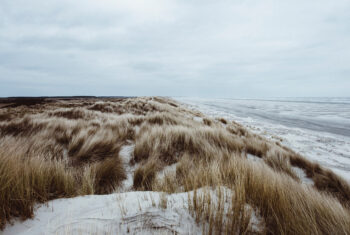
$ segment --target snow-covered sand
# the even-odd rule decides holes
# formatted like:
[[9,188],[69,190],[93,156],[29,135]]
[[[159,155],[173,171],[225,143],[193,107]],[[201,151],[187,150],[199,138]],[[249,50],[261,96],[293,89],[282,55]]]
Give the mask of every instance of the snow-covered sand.
[[182,203],[187,201],[187,195],[183,194],[170,195],[168,198],[169,208],[163,209],[158,206],[160,202],[160,193],[152,192],[129,192],[106,195],[96,195],[72,198],[73,199],[60,199],[51,201],[46,205],[42,205],[36,211],[34,220],[27,220],[21,223],[17,222],[14,226],[9,226],[5,229],[4,234],[32,234],[34,235],[45,234],[134,234],[139,232],[143,234],[153,234],[157,231],[161,234],[169,234],[180,233],[185,234],[185,231],[192,231],[196,233],[199,231],[192,218]]
[[350,181],[350,98],[297,98],[266,100],[232,99],[211,99],[189,98],[176,97],[175,99],[196,109],[211,117],[221,117],[232,120],[244,125],[254,132],[276,141],[282,140],[283,144],[302,154],[310,159],[318,162],[322,165],[331,169],[349,181]]
[[[134,192],[116,193],[108,195],[95,195],[65,199],[59,199],[51,201],[46,205],[41,205],[36,211],[34,220],[27,220],[23,222],[17,222],[12,226],[7,226],[3,233],[4,235],[11,234],[22,235],[67,234],[202,234],[202,229],[198,226],[189,212],[189,199],[193,197],[193,191],[188,193],[180,193],[167,195],[160,192]],[[253,231],[258,231],[262,226],[260,218],[247,203],[247,210],[251,211],[251,216],[250,225]],[[218,189],[204,188],[197,191],[197,195],[204,193],[210,193],[214,203],[217,199]],[[228,189],[222,187],[219,189],[223,192],[228,191],[233,193]]]
[[123,162],[124,168],[126,172],[127,179],[125,180],[124,181],[122,187],[118,190],[121,192],[123,192],[130,191],[132,187],[133,183],[133,174],[136,168],[137,168],[137,164],[136,164],[132,166],[130,165],[130,161],[132,157],[135,145],[134,143],[130,142],[126,145],[122,146],[121,150],[120,150],[119,154]]

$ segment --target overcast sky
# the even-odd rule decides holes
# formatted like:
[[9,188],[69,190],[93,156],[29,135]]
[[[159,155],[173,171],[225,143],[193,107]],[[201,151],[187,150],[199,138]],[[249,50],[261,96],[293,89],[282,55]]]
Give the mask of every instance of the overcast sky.
[[350,96],[350,0],[233,0],[227,1],[211,0],[23,0],[0,0],[0,96],[88,95],[161,95],[165,96],[236,97],[327,96]]

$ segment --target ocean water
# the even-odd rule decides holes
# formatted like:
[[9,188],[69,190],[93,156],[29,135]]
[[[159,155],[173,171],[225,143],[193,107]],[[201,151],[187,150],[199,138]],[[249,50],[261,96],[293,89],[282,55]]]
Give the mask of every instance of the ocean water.
[[309,158],[327,167],[331,168],[346,179],[350,180],[350,97],[344,98],[329,97],[315,98],[285,98],[263,99],[206,99],[182,97],[176,97],[175,99],[212,117],[223,117],[227,119],[236,121],[246,126],[254,132],[271,139],[277,139],[282,138],[282,143]]

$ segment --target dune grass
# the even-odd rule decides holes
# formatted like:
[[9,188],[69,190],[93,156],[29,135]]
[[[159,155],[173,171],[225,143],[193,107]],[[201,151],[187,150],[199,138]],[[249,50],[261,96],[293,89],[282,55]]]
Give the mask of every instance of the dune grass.
[[[350,185],[339,176],[276,142],[272,142],[252,133],[237,123],[222,118],[212,119],[185,107],[169,99],[156,97],[122,99],[90,99],[54,100],[22,103],[0,108],[0,229],[16,217],[24,219],[33,217],[35,203],[42,203],[52,199],[91,194],[108,194],[118,190],[126,176],[125,163],[135,167],[133,174],[133,190],[150,190],[170,193],[202,190],[207,187],[226,188],[226,192],[220,192],[215,200],[210,193],[192,194],[189,198],[189,209],[198,224],[203,227],[203,232],[209,234],[247,234],[251,233],[270,234],[350,234]],[[119,155],[121,147],[131,142],[136,145],[130,162],[124,162]],[[313,180],[315,186],[307,185],[297,176],[291,167],[298,167],[305,171],[308,177]],[[252,211],[261,218],[259,231],[253,230],[251,223]],[[262,161],[251,161],[246,154],[251,154]],[[173,171],[164,171],[170,166],[175,166]]]

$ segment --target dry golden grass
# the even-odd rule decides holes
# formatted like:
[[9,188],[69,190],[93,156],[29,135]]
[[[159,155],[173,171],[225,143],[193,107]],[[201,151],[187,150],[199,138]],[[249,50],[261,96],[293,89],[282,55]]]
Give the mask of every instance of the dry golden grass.
[[74,174],[72,171],[66,170],[63,164],[58,161],[46,161],[35,157],[31,158],[25,158],[25,156],[18,155],[17,151],[1,148],[0,157],[0,183],[1,187],[0,194],[0,226],[2,227],[13,217],[27,218],[33,216],[33,207],[35,202],[44,202],[48,200],[63,197],[75,196],[75,186],[76,186]]
[[295,172],[292,169],[292,167],[290,163],[290,160],[284,156],[283,157],[283,152],[280,151],[276,149],[270,149],[266,154],[265,160],[266,164],[270,166],[272,168],[277,171],[282,172],[288,175],[292,178],[298,181],[299,179]]
[[[277,172],[265,164],[247,161],[243,157],[225,155],[212,162],[200,160],[190,163],[187,156],[177,164],[176,175],[170,174],[153,184],[153,190],[173,192],[180,191],[188,191],[199,188],[221,185],[233,190],[235,197],[230,199],[229,208],[240,212],[225,212],[224,220],[215,216],[222,216],[223,211],[217,207],[210,207],[213,203],[208,199],[202,198],[200,202],[196,202],[201,206],[193,206],[190,210],[199,221],[205,221],[214,227],[214,233],[220,233],[232,227],[229,234],[237,234],[231,231],[250,232],[243,221],[247,221],[250,215],[244,209],[246,204],[250,205],[262,216],[264,227],[260,233],[277,234],[348,234],[350,230],[350,217],[349,210],[345,207],[334,197],[326,193],[321,192],[310,186],[302,185],[286,174]],[[237,220],[241,222],[231,227],[233,223]]]
[[[247,206],[245,196],[245,190],[237,190],[242,189],[240,185],[235,185],[235,192],[232,191],[224,187],[217,187],[215,191],[203,187],[200,191],[194,190],[194,194],[189,194],[189,210],[193,217],[195,218],[196,222],[202,225],[203,234],[247,234],[257,232],[253,230],[251,223],[252,209]],[[262,228],[259,233],[264,233]]]
[[158,171],[160,167],[158,162],[155,161],[157,160],[149,160],[144,164],[137,168],[134,173],[133,180],[133,185],[134,189],[139,190],[144,190],[148,191],[152,189],[152,185],[155,179],[157,171]]
[[[133,174],[133,189],[138,190],[152,190],[170,193],[195,190],[194,194],[189,196],[189,210],[205,233],[212,234],[350,234],[350,186],[345,180],[328,170],[285,147],[253,134],[237,123],[223,119],[211,119],[196,111],[189,110],[174,101],[164,98],[148,97],[123,99],[52,99],[25,101],[10,100],[7,106],[1,106],[0,115],[0,229],[14,217],[27,218],[32,217],[34,204],[57,198],[91,194],[103,194],[115,192],[126,177],[126,171],[119,154],[122,145],[132,142],[136,145],[130,164],[139,164]],[[292,165],[303,169],[314,182],[314,186],[305,185],[292,169]],[[232,193],[218,192],[216,199],[209,193],[195,193],[205,187],[224,188]],[[260,230],[253,230],[250,222],[252,211],[261,216]],[[159,178],[160,172],[172,164],[176,164],[176,170],[165,173]],[[255,162],[248,159],[246,154],[251,154],[263,160]],[[161,207],[166,207],[166,197],[163,198]],[[199,121],[193,117],[201,117],[203,121]]]
[[157,125],[151,126],[142,126],[139,133],[136,137],[135,142],[135,147],[134,160],[137,162],[152,157],[156,157],[163,162],[167,164],[171,164],[178,161],[182,154],[186,153],[190,154],[199,155],[202,157],[211,157],[213,153],[224,151],[229,152],[239,152],[243,150],[244,146],[242,140],[231,135],[224,129],[217,129],[198,125],[200,124],[193,123],[193,128],[189,128],[188,126],[176,125],[165,125],[161,126]]

